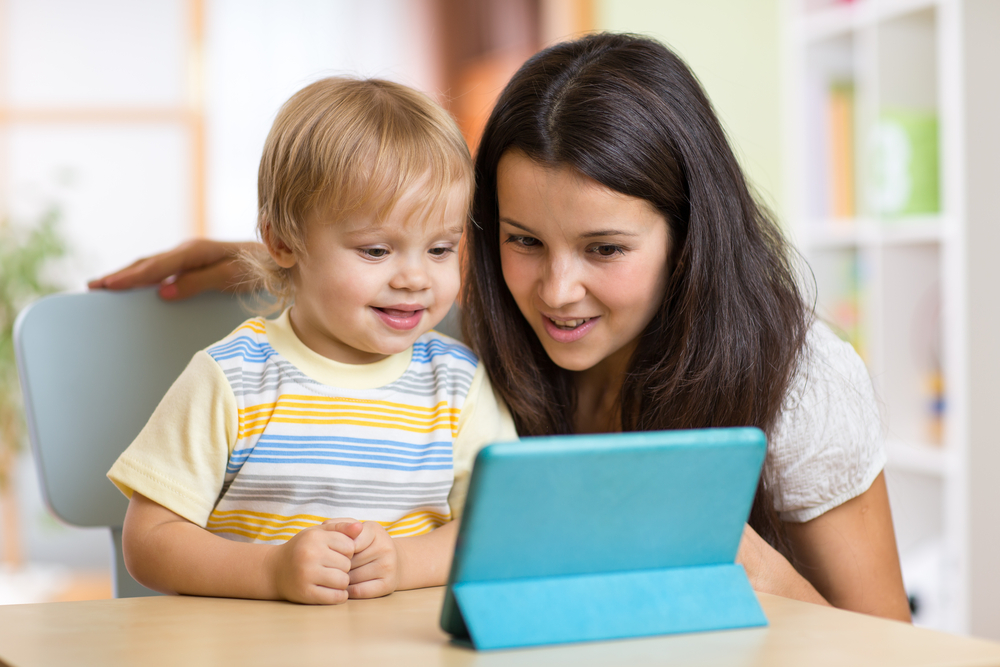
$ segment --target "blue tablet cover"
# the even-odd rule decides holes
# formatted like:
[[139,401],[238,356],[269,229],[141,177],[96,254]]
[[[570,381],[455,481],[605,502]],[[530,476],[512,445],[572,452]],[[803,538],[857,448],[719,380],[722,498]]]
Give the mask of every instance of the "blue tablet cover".
[[744,573],[734,560],[757,486],[766,450],[766,436],[755,427],[532,438],[486,446],[476,458],[442,614],[442,627],[457,638],[469,638],[477,648],[498,648],[762,625],[767,623]]

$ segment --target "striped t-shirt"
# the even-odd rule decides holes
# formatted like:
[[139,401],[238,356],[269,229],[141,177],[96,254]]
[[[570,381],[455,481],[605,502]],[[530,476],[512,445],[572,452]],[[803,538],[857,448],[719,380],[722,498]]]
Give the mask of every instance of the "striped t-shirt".
[[161,403],[143,431],[109,471],[109,478],[128,495],[135,490],[212,532],[234,540],[271,543],[285,542],[300,530],[335,517],[380,522],[392,536],[423,534],[453,518],[452,505],[461,503],[474,454],[490,441],[516,438],[510,416],[494,394],[475,355],[465,345],[432,331],[420,337],[410,350],[367,365],[340,364],[319,355],[302,344],[292,330],[286,313],[276,320],[250,319],[220,342],[198,353]]

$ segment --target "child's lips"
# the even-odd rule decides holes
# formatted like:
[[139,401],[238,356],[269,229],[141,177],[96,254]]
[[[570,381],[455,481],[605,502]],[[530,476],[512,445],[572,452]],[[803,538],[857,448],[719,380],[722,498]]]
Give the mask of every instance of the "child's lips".
[[387,308],[373,307],[373,310],[386,325],[393,329],[403,331],[411,330],[418,325],[425,310],[423,307],[406,305]]

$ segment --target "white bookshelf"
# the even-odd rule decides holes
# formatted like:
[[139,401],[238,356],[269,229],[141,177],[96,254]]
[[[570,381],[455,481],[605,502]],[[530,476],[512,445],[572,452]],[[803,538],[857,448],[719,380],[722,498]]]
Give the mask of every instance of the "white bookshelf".
[[[1000,402],[1000,355],[988,338],[1000,339],[1000,245],[994,246],[992,262],[981,243],[1000,242],[1000,215],[990,213],[987,203],[993,196],[988,177],[971,184],[965,175],[989,170],[1000,180],[1000,133],[995,129],[1000,95],[990,91],[1000,85],[1000,2],[993,0],[786,0],[787,158],[792,179],[789,228],[817,278],[817,312],[856,345],[869,367],[881,404],[889,461],[885,470],[907,590],[917,599],[916,623],[944,630],[1000,638],[1000,439],[970,403],[985,390]],[[938,205],[907,213],[900,212],[899,199],[898,160],[877,160],[876,131],[889,148],[898,147],[881,121],[894,117],[936,118]],[[838,151],[831,149],[839,115],[830,100],[831,88],[852,89],[850,112],[854,207],[845,214],[845,197],[832,194]],[[993,302],[984,309],[973,300],[994,292]],[[933,407],[943,385],[944,416]],[[921,179],[909,173],[912,194]]]

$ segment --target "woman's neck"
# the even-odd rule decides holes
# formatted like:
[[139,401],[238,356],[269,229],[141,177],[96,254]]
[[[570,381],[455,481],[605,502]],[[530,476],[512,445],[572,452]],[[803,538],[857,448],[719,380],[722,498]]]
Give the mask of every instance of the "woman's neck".
[[621,430],[620,395],[628,365],[635,348],[634,344],[622,349],[590,369],[573,373],[576,392],[576,405],[574,417],[574,428],[576,433],[593,433],[616,432]]

